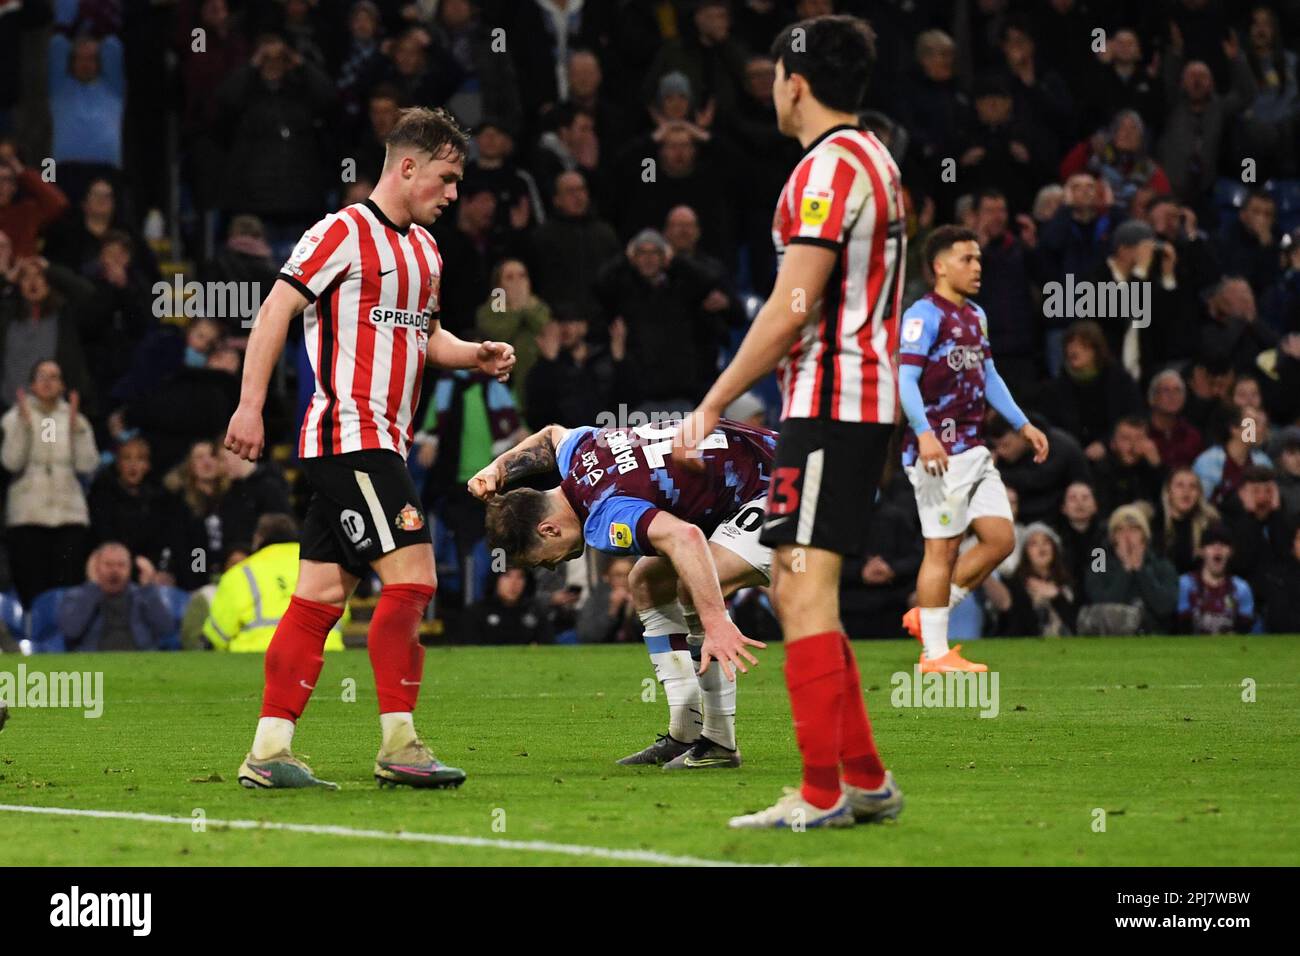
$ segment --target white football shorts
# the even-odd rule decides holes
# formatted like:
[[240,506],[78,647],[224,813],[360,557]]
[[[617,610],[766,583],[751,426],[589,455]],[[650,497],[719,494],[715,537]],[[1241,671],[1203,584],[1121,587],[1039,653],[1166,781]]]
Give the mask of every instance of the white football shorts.
[[924,471],[919,460],[905,469],[915,491],[923,536],[927,538],[948,538],[963,535],[974,519],[985,517],[1000,517],[1012,522],[1012,514],[1006,490],[989,449],[983,445],[949,456],[947,471],[941,475],[933,475]]

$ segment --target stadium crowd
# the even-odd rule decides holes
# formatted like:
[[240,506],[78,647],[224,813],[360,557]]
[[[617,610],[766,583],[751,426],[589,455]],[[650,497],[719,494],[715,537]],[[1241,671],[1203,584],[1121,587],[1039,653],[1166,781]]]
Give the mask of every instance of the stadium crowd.
[[[229,630],[265,628],[273,607],[236,613],[296,561],[294,522],[307,502],[293,460],[310,380],[299,322],[268,407],[268,436],[280,453],[254,465],[222,450],[221,435],[236,404],[249,312],[211,306],[203,282],[266,290],[303,231],[324,214],[368,195],[383,162],[383,139],[403,106],[446,105],[474,135],[457,204],[433,229],[444,261],[440,321],[461,336],[510,341],[520,358],[509,385],[471,373],[428,371],[411,465],[435,527],[445,639],[473,643],[637,641],[624,560],[581,558],[552,573],[495,567],[483,544],[483,511],[464,483],[496,455],[541,425],[626,424],[690,410],[703,394],[773,283],[772,208],[801,147],[776,130],[770,40],[792,20],[837,11],[867,18],[877,37],[877,62],[862,118],[898,160],[910,206],[907,306],[927,290],[921,243],[935,225],[959,221],[979,234],[990,342],[1003,378],[1052,443],[1048,462],[1035,466],[1020,434],[993,420],[988,435],[1017,512],[1017,550],[952,620],[952,636],[1300,631],[1300,258],[1300,10],[1294,2],[1229,3],[1218,0],[485,0],[0,0],[0,393],[6,509],[0,581],[8,647],[29,628],[73,650],[170,646],[263,649]],[[899,637],[923,549],[911,488],[899,472],[883,492],[870,554],[844,565],[844,625],[853,637]],[[737,595],[733,612],[747,634],[778,637],[764,591]],[[769,381],[729,409],[729,417],[777,426]],[[175,277],[196,285],[195,307],[171,294]]]

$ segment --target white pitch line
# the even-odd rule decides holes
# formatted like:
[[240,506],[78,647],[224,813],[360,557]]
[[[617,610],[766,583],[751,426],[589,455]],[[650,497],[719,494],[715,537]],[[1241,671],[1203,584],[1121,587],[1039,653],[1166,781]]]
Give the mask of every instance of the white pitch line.
[[[652,851],[630,850],[542,841],[524,841],[414,832],[359,829],[334,825],[320,825],[250,820],[223,820],[207,818],[204,822],[206,826],[239,830],[277,831],[357,838],[559,854],[569,856],[686,867],[735,867],[772,866],[776,864],[753,864],[665,854]],[[133,812],[0,804],[0,812],[4,812],[173,824],[193,825],[195,818]]]

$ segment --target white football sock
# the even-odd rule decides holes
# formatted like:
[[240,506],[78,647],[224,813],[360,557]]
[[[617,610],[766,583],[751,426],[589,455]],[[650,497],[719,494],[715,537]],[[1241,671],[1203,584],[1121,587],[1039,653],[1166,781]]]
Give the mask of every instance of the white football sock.
[[[727,680],[718,662],[714,660],[705,674],[697,676],[700,688],[703,722],[702,734],[713,742],[732,750],[736,749],[735,719],[737,682]],[[692,648],[692,655],[697,658],[706,633],[694,607],[683,605],[683,611],[689,632],[688,641]]]
[[932,660],[944,656],[949,650],[947,636],[949,612],[947,607],[932,608],[920,607],[921,631],[925,657]]
[[691,743],[698,739],[702,729],[700,687],[696,678],[694,662],[688,650],[673,650],[666,647],[668,639],[673,636],[684,637],[686,632],[680,605],[675,602],[671,605],[661,605],[639,612],[648,651],[657,679],[663,687],[670,708],[669,734],[680,742]]
[[381,749],[387,753],[395,752],[418,738],[414,726],[412,712],[390,712],[380,714],[382,740]]
[[265,760],[283,752],[290,752],[296,724],[288,719],[273,717],[261,717],[258,722],[252,749],[252,755],[255,760]]
[[950,609],[954,608],[964,600],[970,593],[969,589],[961,587],[953,582],[950,586],[950,597],[948,607]]

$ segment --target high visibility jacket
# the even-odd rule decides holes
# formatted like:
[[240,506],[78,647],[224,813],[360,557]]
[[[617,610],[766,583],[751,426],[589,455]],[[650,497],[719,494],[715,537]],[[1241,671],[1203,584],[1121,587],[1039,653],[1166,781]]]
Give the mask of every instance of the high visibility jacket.
[[[297,582],[299,558],[299,544],[291,542],[266,546],[226,571],[221,577],[209,607],[209,613],[202,631],[215,649],[239,652],[265,652],[278,624],[288,607]],[[324,650],[343,650],[342,629],[351,616],[346,607],[342,617],[331,631],[324,646]]]

